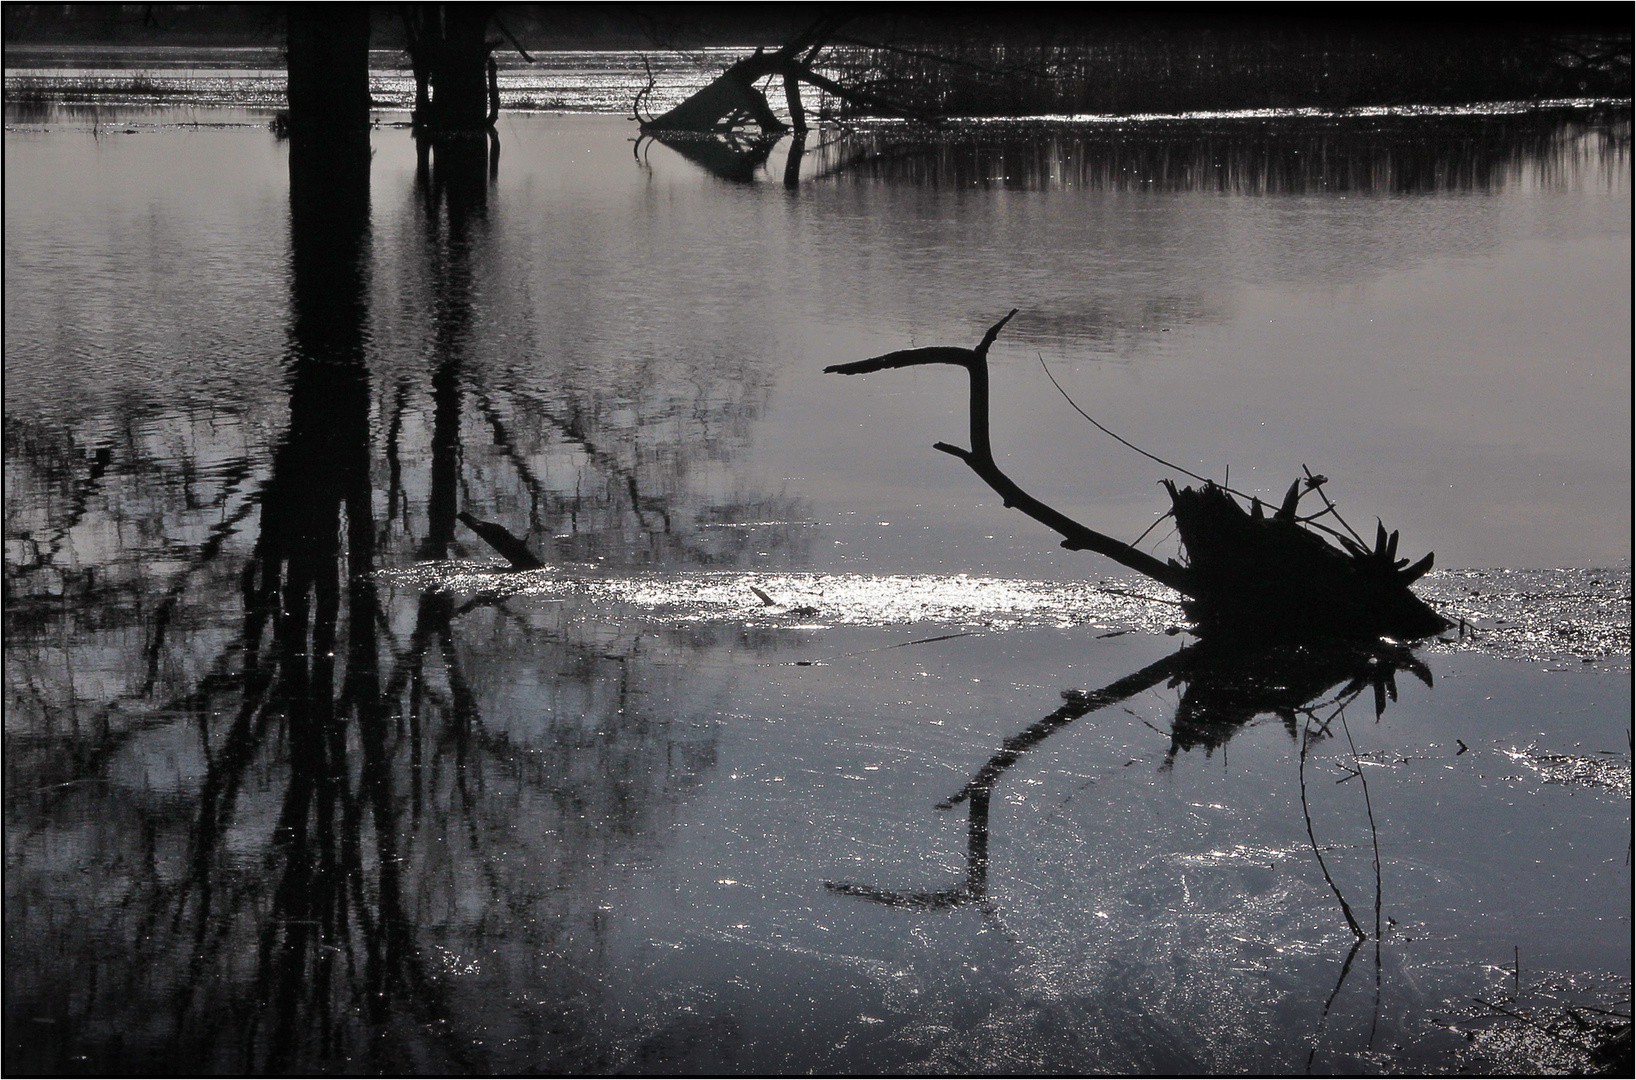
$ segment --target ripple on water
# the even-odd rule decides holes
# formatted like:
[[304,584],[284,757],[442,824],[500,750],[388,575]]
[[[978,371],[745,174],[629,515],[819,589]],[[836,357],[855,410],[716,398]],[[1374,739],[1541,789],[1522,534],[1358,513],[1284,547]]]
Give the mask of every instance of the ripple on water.
[[1425,578],[1416,590],[1446,617],[1465,626],[1435,647],[1441,650],[1470,650],[1530,661],[1610,661],[1628,671],[1632,650],[1631,621],[1632,578],[1630,569],[1551,569],[1547,570],[1465,569],[1441,571]]

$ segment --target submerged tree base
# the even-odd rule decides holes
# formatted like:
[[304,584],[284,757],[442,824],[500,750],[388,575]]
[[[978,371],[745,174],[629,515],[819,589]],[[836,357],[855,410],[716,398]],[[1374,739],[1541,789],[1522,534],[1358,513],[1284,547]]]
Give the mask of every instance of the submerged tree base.
[[[1247,511],[1226,488],[1205,480],[1203,488],[1179,488],[1165,480],[1187,563],[1160,559],[1084,526],[1026,493],[997,467],[989,440],[987,351],[1015,311],[990,327],[976,349],[937,347],[900,351],[857,362],[828,366],[825,372],[852,374],[942,362],[966,368],[970,379],[971,450],[939,442],[935,448],[964,460],[1005,502],[1062,534],[1064,548],[1094,550],[1184,594],[1183,606],[1200,634],[1271,640],[1423,638],[1451,626],[1408,588],[1433,566],[1431,553],[1413,564],[1397,558],[1398,536],[1378,525],[1374,548],[1314,522],[1327,514],[1344,523],[1321,489],[1327,478],[1310,475],[1292,485],[1277,512],[1268,518],[1260,501],[1250,496]],[[1324,498],[1325,511],[1298,518],[1300,498],[1312,491]],[[1341,546],[1330,545],[1315,529],[1325,529]]]

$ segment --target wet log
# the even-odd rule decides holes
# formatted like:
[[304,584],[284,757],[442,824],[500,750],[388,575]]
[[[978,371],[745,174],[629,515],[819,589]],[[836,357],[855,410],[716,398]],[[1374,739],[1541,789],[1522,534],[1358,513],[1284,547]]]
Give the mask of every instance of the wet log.
[[1207,481],[1199,488],[1179,488],[1165,480],[1186,562],[1163,560],[1079,523],[1027,493],[1000,469],[993,457],[989,432],[987,352],[1001,330],[1018,313],[1015,309],[989,329],[975,349],[940,347],[905,350],[824,369],[829,373],[856,374],[928,364],[949,364],[965,368],[970,380],[970,450],[939,442],[934,448],[962,459],[1004,502],[1058,532],[1068,549],[1096,551],[1183,594],[1183,608],[1200,635],[1228,635],[1251,640],[1395,639],[1412,640],[1439,633],[1451,625],[1408,588],[1433,565],[1430,553],[1413,565],[1396,557],[1398,536],[1379,526],[1373,550],[1340,536],[1338,548],[1298,519],[1297,510],[1302,495],[1321,488],[1322,477],[1292,484],[1278,512],[1269,518],[1256,500],[1247,511],[1224,488]]

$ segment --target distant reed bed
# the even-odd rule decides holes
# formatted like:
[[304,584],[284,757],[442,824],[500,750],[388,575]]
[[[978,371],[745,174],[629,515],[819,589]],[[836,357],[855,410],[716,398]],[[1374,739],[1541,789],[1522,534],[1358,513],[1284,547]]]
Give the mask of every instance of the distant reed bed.
[[[1631,35],[1628,27],[1483,21],[1245,20],[1165,17],[1163,10],[1146,19],[981,18],[900,20],[877,24],[841,43],[826,65],[846,82],[924,112],[953,117],[1169,114],[1219,110],[1522,101],[1573,98],[1628,98],[1631,94]],[[828,102],[831,116],[844,119],[860,111],[841,102]]]
[[1211,191],[1236,194],[1393,194],[1489,191],[1524,182],[1556,186],[1590,183],[1614,186],[1630,171],[1633,126],[1628,110],[1603,107],[1425,115],[1383,114],[1140,120],[1081,123],[993,121],[961,125],[934,134],[901,125],[864,125],[811,151],[816,176],[910,182],[938,187],[1084,188],[1113,191]]

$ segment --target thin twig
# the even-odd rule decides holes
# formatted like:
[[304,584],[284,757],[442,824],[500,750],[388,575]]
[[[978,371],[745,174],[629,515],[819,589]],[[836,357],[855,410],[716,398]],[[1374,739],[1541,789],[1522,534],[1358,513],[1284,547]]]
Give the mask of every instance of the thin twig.
[[[1214,483],[1209,479],[1159,457],[1139,447],[1107,428],[1075,403],[1051,372],[1042,355],[1039,355],[1040,362],[1048,378],[1072,408],[1097,428],[1120,443],[1142,455],[1168,468],[1205,483]],[[1238,492],[1231,492],[1245,498],[1250,497]],[[1224,485],[1224,490],[1233,491]]]
[[1174,508],[1161,515],[1141,534],[1131,543],[1133,547],[1137,545],[1166,519],[1172,517],[1174,513]]
[[636,95],[632,103],[633,117],[641,126],[651,122],[652,116],[647,120],[643,120],[640,109],[645,99],[650,96],[656,85],[657,81],[647,57],[644,54],[641,58],[647,78],[647,84]]
[[1335,517],[1357,541],[1361,545],[1368,546],[1362,537],[1347,523],[1333,503],[1322,489],[1322,481],[1318,480],[1303,462],[1302,468],[1304,473],[1309,481],[1309,490],[1316,491],[1324,502],[1329,510]]
[[1473,1001],[1497,1012],[1521,1021],[1545,1035],[1565,1044],[1587,1052],[1592,1052],[1592,1048],[1578,1040],[1567,1037],[1553,1030],[1526,1014],[1514,1011],[1481,998],[1473,997]]
[[[1156,462],[1196,480],[1209,484],[1215,483],[1208,479],[1156,456],[1128,441],[1103,425],[1074,402],[1050,371],[1040,355],[1040,360],[1048,377],[1072,408],[1100,430],[1117,441]],[[1320,523],[1315,519],[1332,513],[1351,532],[1351,527],[1345,521],[1318,485],[1312,485],[1307,490],[1316,490],[1326,503],[1326,510],[1318,514],[1296,519],[1302,524],[1335,537],[1340,537],[1341,533]],[[1230,487],[1225,477],[1220,489],[1240,498],[1253,501],[1257,497]],[[1313,475],[1303,464],[1303,469],[1309,479],[1313,479]]]
[[1182,606],[1181,602],[1163,598],[1153,597],[1101,584],[1098,587],[1101,592],[1125,596],[1153,603],[1166,604],[1178,607]]
[[529,54],[516,37],[500,19],[497,13],[490,16],[495,25],[523,58],[530,64],[535,62],[534,58]]

